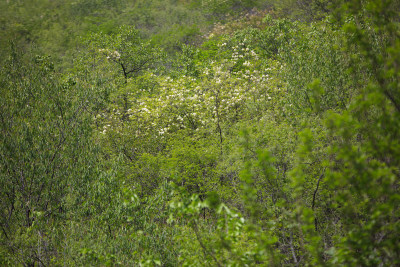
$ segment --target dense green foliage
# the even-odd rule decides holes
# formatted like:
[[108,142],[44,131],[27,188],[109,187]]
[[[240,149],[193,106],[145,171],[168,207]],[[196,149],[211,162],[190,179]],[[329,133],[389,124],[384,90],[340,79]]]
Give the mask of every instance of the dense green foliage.
[[1,49],[0,92],[0,265],[6,266],[285,266],[400,266],[400,184],[400,47],[399,0],[315,0],[311,1],[213,0],[91,0],[65,1],[28,0],[0,2],[0,45]]

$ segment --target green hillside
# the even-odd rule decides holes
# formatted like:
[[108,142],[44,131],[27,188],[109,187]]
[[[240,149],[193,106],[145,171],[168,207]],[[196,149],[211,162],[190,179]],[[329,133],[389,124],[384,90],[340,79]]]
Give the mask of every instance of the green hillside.
[[396,0],[320,0],[306,1],[283,0],[42,0],[14,1],[2,0],[0,4],[0,266],[395,266],[400,265],[400,101],[400,2]]

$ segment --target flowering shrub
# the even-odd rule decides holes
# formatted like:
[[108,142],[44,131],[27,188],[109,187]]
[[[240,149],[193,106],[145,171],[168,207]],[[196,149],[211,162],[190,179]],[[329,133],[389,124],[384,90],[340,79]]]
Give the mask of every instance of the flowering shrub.
[[[100,132],[104,134],[112,128],[118,132],[125,126],[136,130],[132,134],[137,137],[155,133],[161,139],[166,135],[186,128],[196,131],[218,127],[226,123],[232,123],[243,117],[249,104],[265,109],[267,108],[274,109],[273,103],[277,103],[282,94],[270,75],[274,73],[279,65],[263,70],[258,70],[255,66],[259,60],[257,54],[242,43],[232,48],[233,52],[230,61],[224,60],[222,64],[213,62],[208,67],[204,68],[199,78],[183,76],[177,78],[165,77],[157,77],[152,74],[156,81],[158,94],[143,94],[139,99],[137,93],[128,89],[134,81],[129,81],[126,89],[128,97],[128,109],[118,106],[109,112],[98,115],[97,119],[103,121],[103,128]],[[141,88],[132,88],[141,92],[147,91]],[[225,43],[221,43],[221,49],[224,49]]]

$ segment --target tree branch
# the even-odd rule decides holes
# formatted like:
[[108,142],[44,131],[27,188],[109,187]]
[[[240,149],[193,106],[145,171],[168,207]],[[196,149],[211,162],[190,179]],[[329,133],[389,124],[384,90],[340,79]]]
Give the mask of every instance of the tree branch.
[[222,265],[215,256],[212,252],[208,251],[208,250],[202,241],[200,235],[199,235],[197,226],[196,222],[193,222],[193,228],[197,239],[199,243],[203,250],[203,252],[209,254],[213,259],[216,262],[217,266],[222,267]]
[[316,195],[318,191],[320,182],[322,179],[324,175],[326,167],[325,169],[324,167],[324,170],[322,174],[320,176],[317,182],[317,186],[315,190],[313,195],[312,208],[314,211],[315,203]]

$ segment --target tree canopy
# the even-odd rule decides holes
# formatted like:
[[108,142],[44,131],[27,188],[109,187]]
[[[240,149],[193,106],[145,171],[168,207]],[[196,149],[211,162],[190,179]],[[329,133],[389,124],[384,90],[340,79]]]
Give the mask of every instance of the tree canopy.
[[400,47],[399,0],[238,1],[234,0],[196,1],[125,0],[57,1],[32,0],[28,1],[3,1],[0,5],[0,63],[0,265],[9,266],[130,266],[396,266],[400,264],[398,237],[400,233],[400,87]]

